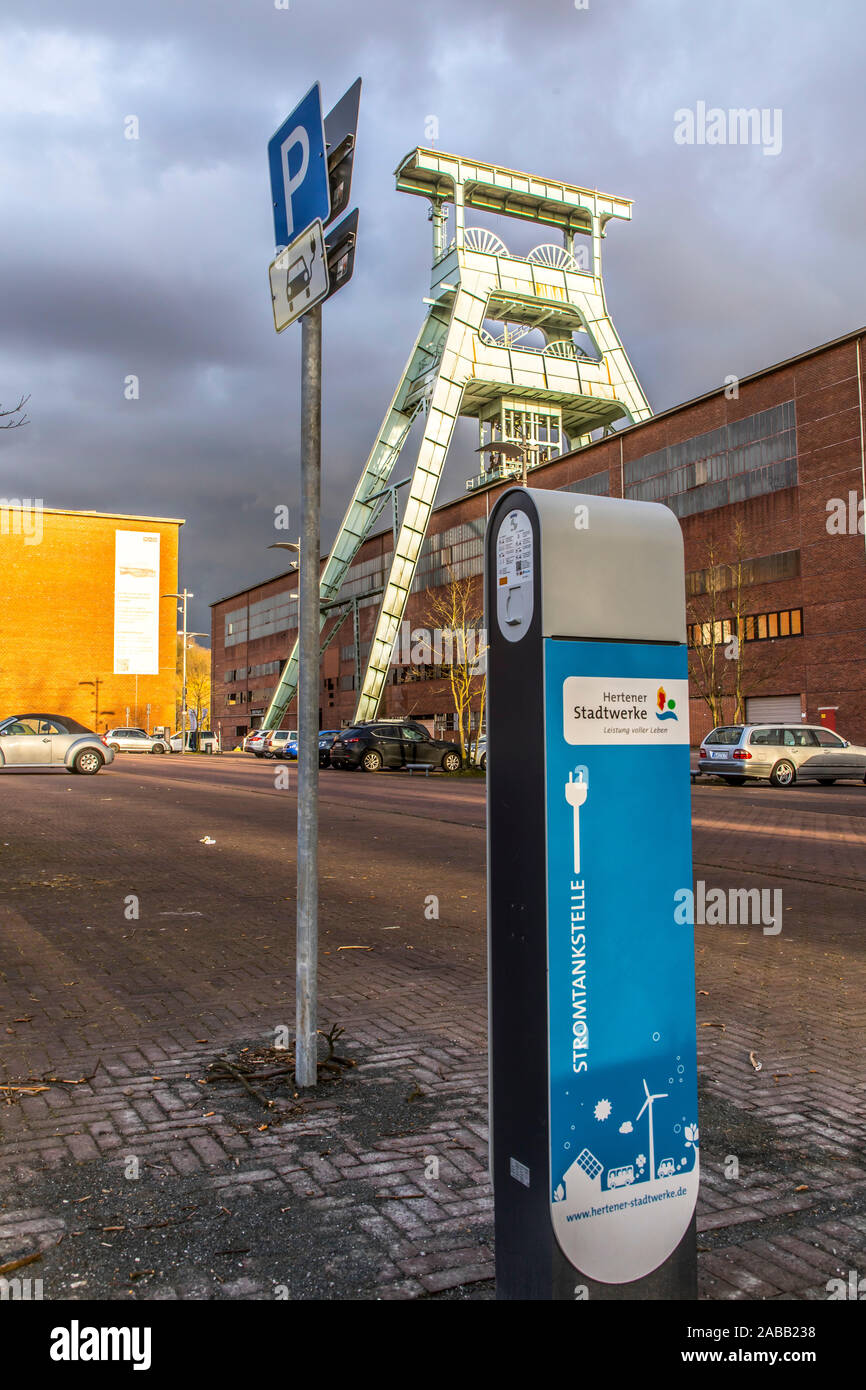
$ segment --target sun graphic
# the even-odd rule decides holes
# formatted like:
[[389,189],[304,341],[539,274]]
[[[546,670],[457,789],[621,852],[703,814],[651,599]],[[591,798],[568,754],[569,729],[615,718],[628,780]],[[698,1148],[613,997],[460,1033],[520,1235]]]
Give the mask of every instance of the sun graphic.
[[595,1118],[600,1121],[606,1120],[610,1116],[612,1108],[611,1103],[606,1099],[601,1099],[596,1105],[594,1109]]

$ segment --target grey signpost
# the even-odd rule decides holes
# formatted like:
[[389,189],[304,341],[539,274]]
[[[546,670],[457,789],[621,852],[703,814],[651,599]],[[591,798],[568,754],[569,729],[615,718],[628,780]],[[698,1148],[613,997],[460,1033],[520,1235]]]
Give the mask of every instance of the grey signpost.
[[301,449],[301,521],[299,587],[298,800],[296,988],[296,1078],[300,1086],[315,1085],[317,1070],[318,834],[318,726],[320,520],[322,309],[319,304],[302,318]]
[[318,782],[321,444],[322,432],[322,302],[351,278],[357,229],[357,208],[324,240],[323,230],[349,203],[361,82],[359,78],[323,122],[319,86],[315,84],[271,139],[268,149],[277,255],[269,270],[275,329],[280,332],[300,317],[302,327],[301,406],[301,525],[299,567],[298,794],[297,813],[296,1046],[296,1082],[303,1087],[315,1085],[317,1077],[318,845]]

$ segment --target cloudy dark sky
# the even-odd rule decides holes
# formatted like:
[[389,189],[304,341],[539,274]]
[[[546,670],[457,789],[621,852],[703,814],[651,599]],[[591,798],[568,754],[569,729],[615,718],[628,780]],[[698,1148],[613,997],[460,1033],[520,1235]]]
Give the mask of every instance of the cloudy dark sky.
[[[588,0],[497,0],[291,0],[287,10],[268,0],[26,0],[7,0],[0,23],[0,246],[0,402],[31,393],[28,428],[0,434],[0,496],[41,496],[47,505],[184,517],[182,579],[196,594],[190,626],[209,628],[208,602],[285,567],[265,547],[273,538],[273,507],[298,500],[299,328],[275,335],[266,280],[273,242],[265,148],[268,137],[317,77],[329,106],[360,73],[364,82],[353,200],[362,212],[355,280],[326,307],[323,543],[330,542],[424,313],[430,245],[425,202],[394,192],[393,169],[437,117],[440,148],[632,197],[633,222],[612,224],[605,246],[609,308],[656,411],[855,328],[866,322],[863,47],[866,16],[862,0]],[[674,141],[675,111],[710,106],[780,109],[783,145],[776,156],[748,146],[683,146]],[[464,429],[452,452],[439,500],[461,493],[475,439]],[[515,250],[544,239],[514,225],[503,237]],[[140,400],[124,400],[124,378],[140,377]],[[123,137],[129,115],[139,118],[139,140]]]

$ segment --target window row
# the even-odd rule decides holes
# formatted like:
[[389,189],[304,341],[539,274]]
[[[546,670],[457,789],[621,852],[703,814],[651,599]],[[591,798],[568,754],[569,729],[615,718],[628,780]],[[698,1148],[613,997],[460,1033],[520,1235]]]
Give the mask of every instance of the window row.
[[281,673],[286,664],[286,660],[274,660],[249,667],[226,670],[223,681],[228,684],[253,678]]
[[[627,485],[659,475],[665,475],[679,468],[722,457],[757,443],[788,435],[793,446],[792,452],[796,453],[795,426],[796,422],[794,401],[792,400],[688,439],[624,464],[624,477]],[[740,468],[750,466],[743,461]]]
[[800,551],[796,549],[717,565],[706,569],[686,573],[686,592],[690,598],[710,592],[720,592],[737,587],[739,569],[739,581],[742,587],[800,577]]
[[602,471],[580,480],[562,486],[559,490],[588,495],[610,496],[610,470],[606,469]]
[[[802,608],[752,615],[740,618],[738,636],[741,641],[758,641],[802,635]],[[723,642],[729,642],[735,634],[736,619],[732,618],[708,622],[691,623],[687,628],[689,647],[716,645]]]

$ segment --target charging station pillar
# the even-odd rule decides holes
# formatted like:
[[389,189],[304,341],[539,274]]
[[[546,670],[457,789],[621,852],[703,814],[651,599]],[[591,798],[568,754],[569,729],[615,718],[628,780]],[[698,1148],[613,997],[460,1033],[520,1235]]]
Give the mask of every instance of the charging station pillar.
[[484,546],[489,675],[487,786],[491,1174],[494,1188],[497,1297],[508,1299],[696,1299],[695,1209],[699,1175],[693,930],[677,909],[692,884],[687,668],[683,548],[679,522],[663,505],[514,487],[500,497],[490,514]]

